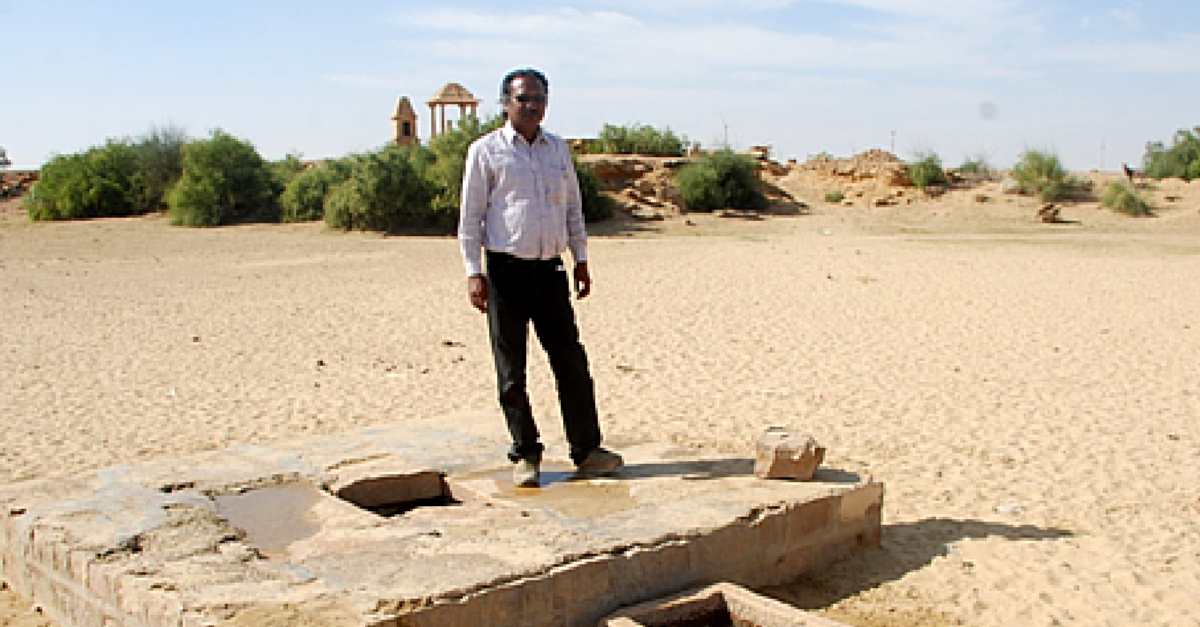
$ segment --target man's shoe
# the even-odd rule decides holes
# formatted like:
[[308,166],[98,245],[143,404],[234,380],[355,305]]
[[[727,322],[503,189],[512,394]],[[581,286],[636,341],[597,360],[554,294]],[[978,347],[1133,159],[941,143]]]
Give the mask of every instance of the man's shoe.
[[517,461],[513,471],[513,482],[516,487],[540,487],[540,472],[538,463],[528,459],[522,459]]
[[623,458],[618,454],[603,448],[597,448],[590,453],[586,458],[577,464],[578,474],[593,476],[607,475],[616,472],[624,466]]

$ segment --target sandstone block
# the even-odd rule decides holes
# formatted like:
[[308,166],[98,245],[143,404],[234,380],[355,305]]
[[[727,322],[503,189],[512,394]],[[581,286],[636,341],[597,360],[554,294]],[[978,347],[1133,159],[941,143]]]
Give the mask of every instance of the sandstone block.
[[754,470],[755,476],[766,479],[795,479],[805,481],[810,480],[819,466],[823,461],[826,450],[814,438],[781,427],[773,427],[768,429],[759,437],[756,448],[756,456]]

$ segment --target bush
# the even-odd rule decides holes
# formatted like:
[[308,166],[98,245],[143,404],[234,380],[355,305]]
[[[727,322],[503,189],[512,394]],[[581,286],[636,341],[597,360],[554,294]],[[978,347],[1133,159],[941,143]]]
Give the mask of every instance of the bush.
[[473,116],[467,116],[454,128],[438,135],[430,140],[428,149],[415,155],[414,165],[435,191],[431,202],[432,222],[445,225],[450,228],[456,227],[461,200],[461,190],[467,151],[471,143],[480,137],[504,125],[505,119],[497,115],[484,122]]
[[742,210],[764,210],[769,204],[760,187],[754,160],[746,155],[738,155],[726,149],[705,155],[689,163],[680,170],[676,178],[678,188],[689,211],[708,212],[723,208],[730,208]]
[[682,156],[687,142],[686,138],[677,135],[668,128],[660,130],[650,126],[635,123],[622,126],[604,125],[599,134],[595,143],[589,148],[589,152],[608,154],[631,154],[661,156]]
[[1128,181],[1110,181],[1107,185],[1101,201],[1102,205],[1114,211],[1136,217],[1151,216],[1152,212],[1147,200]]
[[300,222],[324,219],[325,206],[328,195],[332,189],[349,178],[352,167],[350,160],[332,160],[313,168],[305,171],[292,178],[280,195],[280,222]]
[[41,168],[40,178],[24,201],[30,219],[36,221],[77,219],[132,215],[135,211],[134,179],[137,169],[137,154],[134,148],[125,142],[110,140],[106,145],[92,148],[83,153],[56,156]]
[[1171,148],[1167,148],[1160,142],[1147,143],[1146,153],[1143,159],[1143,167],[1147,176],[1159,180],[1166,178],[1181,178],[1187,182],[1200,177],[1200,127],[1195,127],[1194,132],[1183,129],[1176,132]]
[[172,224],[184,226],[215,226],[250,220],[272,221],[278,218],[275,181],[269,167],[252,145],[218,129],[214,131],[210,139],[191,142],[184,147],[182,177],[169,194],[169,211]]
[[830,191],[825,193],[824,197],[824,201],[828,203],[839,203],[845,199],[845,194],[841,191]]
[[269,162],[268,167],[270,171],[274,185],[278,193],[282,193],[289,183],[305,170],[305,166],[298,153],[290,153],[280,160]]
[[163,209],[169,189],[179,179],[182,168],[182,148],[186,141],[185,133],[174,127],[152,129],[139,139],[108,140],[105,145],[91,148],[82,153],[56,156],[42,168],[41,178],[25,201],[31,220],[58,220],[133,215]]
[[1036,195],[1046,202],[1068,199],[1087,191],[1090,187],[1088,183],[1068,174],[1061,164],[1057,155],[1052,152],[1029,149],[1023,153],[1012,172],[1019,189],[1023,193]]
[[573,159],[580,190],[584,220],[588,223],[604,221],[612,217],[614,213],[613,200],[600,192],[600,186],[598,178],[590,166]]
[[136,213],[161,210],[167,208],[167,199],[170,189],[181,178],[183,166],[183,150],[188,141],[186,133],[180,128],[170,125],[163,127],[154,127],[133,143],[136,161],[136,171],[134,179],[133,202]]
[[943,185],[947,180],[938,155],[932,152],[921,152],[916,154],[917,160],[908,165],[908,175],[916,188],[923,190],[932,185]]
[[976,155],[978,156],[965,158],[962,164],[959,168],[959,172],[963,175],[981,177],[987,177],[991,176],[993,169],[985,156],[981,155]]
[[413,163],[420,163],[422,151],[403,147],[390,146],[375,152],[365,154],[354,158],[349,178],[332,189],[325,201],[325,222],[329,227],[345,230],[362,230],[394,233],[411,228],[434,226],[445,227],[430,210],[432,200],[437,190]]

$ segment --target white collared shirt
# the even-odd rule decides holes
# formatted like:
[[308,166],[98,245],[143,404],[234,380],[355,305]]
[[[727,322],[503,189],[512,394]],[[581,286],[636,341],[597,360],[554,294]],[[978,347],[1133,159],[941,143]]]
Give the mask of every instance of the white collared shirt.
[[483,275],[482,248],[526,259],[551,259],[569,248],[576,263],[586,261],[586,235],[579,187],[569,148],[562,139],[541,129],[532,144],[526,140],[508,123],[503,127],[479,138],[468,149],[462,187],[459,229],[458,233],[466,271],[470,275]]

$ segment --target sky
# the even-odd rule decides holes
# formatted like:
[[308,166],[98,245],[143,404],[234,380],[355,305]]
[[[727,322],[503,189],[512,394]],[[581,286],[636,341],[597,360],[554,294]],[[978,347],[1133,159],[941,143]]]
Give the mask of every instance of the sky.
[[421,139],[428,140],[430,112],[425,102],[446,82],[460,83],[482,100],[481,117],[497,114],[500,77],[513,68],[536,67],[549,77],[551,99],[544,127],[565,137],[594,137],[604,125],[645,124],[671,130],[707,148],[768,145],[778,161],[828,153],[840,158],[878,147],[907,160],[932,151],[949,168],[980,156],[995,167],[1009,168],[1025,149],[1053,150],[1069,170],[1117,170],[1122,163],[1141,164],[1147,141],[1170,143],[1175,131],[1200,126],[1200,2],[1193,0],[581,0],[570,2],[227,0],[141,1],[0,0],[0,49],[5,70],[0,81],[0,143],[15,168],[37,168],[57,154],[78,153],[111,139],[135,138],[168,126],[202,139],[218,128],[252,143],[267,160],[297,154],[310,160],[378,149],[392,138],[392,116],[401,95],[411,98]]

